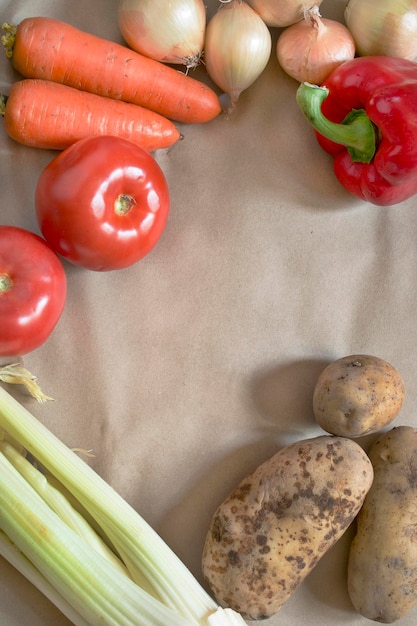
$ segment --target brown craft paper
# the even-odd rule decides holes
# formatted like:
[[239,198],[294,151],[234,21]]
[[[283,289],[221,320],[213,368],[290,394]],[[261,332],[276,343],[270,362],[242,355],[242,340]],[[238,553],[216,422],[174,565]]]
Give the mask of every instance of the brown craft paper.
[[[297,84],[278,67],[274,47],[268,67],[252,87],[242,94],[236,111],[204,125],[180,127],[185,139],[171,148],[155,155],[167,178],[171,194],[171,211],[166,229],[156,248],[140,263],[121,272],[95,273],[65,264],[68,281],[68,301],[58,326],[44,345],[22,359],[25,366],[37,376],[44,391],[56,400],[40,406],[19,389],[7,389],[69,446],[93,450],[95,456],[85,460],[141,513],[201,581],[200,559],[205,535],[214,510],[245,475],[289,442],[323,433],[315,424],[312,412],[312,391],[320,371],[329,361],[353,353],[375,354],[391,362],[402,374],[408,394],[396,424],[416,425],[417,198],[393,207],[380,208],[357,200],[343,189],[333,174],[331,158],[321,150],[295,103]],[[367,626],[370,622],[353,611],[346,589],[347,551],[352,534],[351,529],[323,559],[278,614],[265,622],[265,626]],[[21,146],[6,136],[0,120],[1,222],[39,232],[34,211],[34,191],[40,171],[57,153]],[[0,0],[1,21],[17,23],[28,16],[43,15],[62,19],[90,32],[119,42],[116,0],[73,0],[69,2]],[[0,558],[0,623],[4,626],[67,626],[67,620],[11,566]],[[0,86],[3,94],[18,77],[4,55],[0,55]],[[323,0],[321,12],[342,20],[345,1]],[[416,609],[398,624],[405,626],[416,624]],[[194,75],[208,81],[202,67]],[[207,2],[210,15],[218,2]]]

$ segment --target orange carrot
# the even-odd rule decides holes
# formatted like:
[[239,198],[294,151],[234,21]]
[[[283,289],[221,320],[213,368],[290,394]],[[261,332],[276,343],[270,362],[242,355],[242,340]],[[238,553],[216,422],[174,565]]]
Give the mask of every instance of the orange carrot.
[[175,121],[186,123],[200,123],[209,121],[221,113],[221,105],[217,94],[205,84],[171,67],[142,55],[121,44],[106,40],[80,30],[64,22],[44,17],[26,18],[16,27],[4,24],[3,28],[7,34],[1,38],[14,67],[23,77],[50,80],[103,96],[122,100],[143,106]]
[[112,135],[128,139],[149,151],[167,147],[175,143],[181,136],[173,122],[154,112],[137,105],[102,97],[54,82],[35,79],[24,79],[13,84],[1,112],[4,116],[4,128],[9,136],[20,143],[34,147],[50,149],[62,150],[81,138],[100,135]]

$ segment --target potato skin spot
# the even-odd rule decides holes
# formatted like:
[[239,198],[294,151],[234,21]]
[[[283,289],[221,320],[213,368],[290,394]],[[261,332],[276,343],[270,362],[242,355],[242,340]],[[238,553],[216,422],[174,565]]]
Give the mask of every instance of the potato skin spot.
[[238,485],[218,508],[213,517],[207,534],[202,561],[204,578],[219,603],[240,612],[245,619],[265,619],[276,613],[294,592],[323,555],[340,537],[358,512],[372,481],[372,465],[361,447],[353,441],[344,438],[326,435],[288,445],[261,465]]
[[326,431],[334,435],[354,438],[382,430],[396,418],[403,404],[405,393],[405,385],[399,373],[391,364],[378,357],[370,355],[350,355],[336,360],[331,363],[322,371],[317,380],[313,393],[313,413],[318,424]]
[[353,605],[362,616],[385,623],[393,623],[405,616],[417,603],[417,485],[416,481],[417,461],[417,429],[409,426],[399,426],[381,434],[371,447],[368,453],[374,468],[374,480],[357,518],[357,530],[351,545],[348,564],[348,592]]

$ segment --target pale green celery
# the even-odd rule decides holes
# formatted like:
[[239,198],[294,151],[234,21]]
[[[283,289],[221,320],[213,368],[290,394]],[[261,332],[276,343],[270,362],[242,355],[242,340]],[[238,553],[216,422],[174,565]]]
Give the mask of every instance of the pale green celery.
[[57,591],[25,556],[9,538],[4,532],[0,531],[0,555],[6,560],[46,597],[53,604],[59,609],[61,613],[69,619],[74,624],[78,626],[90,626]]
[[31,487],[4,455],[0,452],[0,528],[74,609],[88,625],[123,626],[191,626],[191,623],[180,617],[145,592],[128,577],[122,573],[87,544],[52,511],[37,492]]
[[[200,626],[242,626],[246,623],[239,614],[229,609],[221,609],[176,555],[144,519],[88,465],[55,436],[0,386],[0,426],[30,452],[76,499],[101,528],[125,563],[132,576],[140,585],[144,575],[153,589],[154,596],[184,619],[184,624],[189,623]],[[174,626],[174,622],[167,620],[163,626]],[[131,625],[139,626],[140,621],[133,621]],[[157,626],[155,619],[151,626]]]
[[26,480],[38,493],[53,511],[55,511],[63,521],[98,552],[104,556],[116,567],[126,575],[129,575],[125,566],[122,562],[92,528],[85,519],[69,502],[61,492],[50,484],[47,477],[42,473],[31,463],[9,442],[0,440],[0,450]]

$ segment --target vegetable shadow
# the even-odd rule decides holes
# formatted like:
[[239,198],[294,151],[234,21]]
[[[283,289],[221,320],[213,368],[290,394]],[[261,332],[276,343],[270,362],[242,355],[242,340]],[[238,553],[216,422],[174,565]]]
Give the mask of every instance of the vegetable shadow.
[[279,436],[273,437],[269,434],[260,433],[260,437],[255,441],[238,446],[232,451],[216,458],[207,464],[202,464],[198,470],[194,468],[192,480],[184,491],[182,496],[177,502],[164,516],[157,528],[158,533],[185,564],[204,587],[210,592],[202,577],[202,554],[207,533],[213,516],[218,507],[241,481],[261,464],[287,444]]
[[307,359],[284,364],[268,366],[255,373],[250,381],[251,399],[256,411],[263,421],[275,427],[281,432],[288,434],[294,434],[302,438],[313,436],[312,431],[319,431],[315,434],[325,434],[315,422],[312,402],[314,389],[318,378],[323,369],[330,363],[332,359]]
[[347,583],[347,574],[349,553],[350,545],[354,535],[355,529],[355,522],[353,522],[333,547],[324,554],[303,582],[303,593],[314,596],[315,601],[344,613],[345,614],[354,614],[355,610],[349,598]]
[[318,375],[331,360],[306,360],[289,363],[285,365],[266,367],[254,374],[248,382],[249,401],[254,409],[254,427],[250,435],[250,440],[244,440],[230,451],[223,454],[218,450],[209,455],[206,463],[202,462],[198,469],[194,468],[193,474],[180,499],[166,514],[158,526],[158,532],[194,574],[203,584],[201,570],[201,557],[206,536],[212,516],[217,508],[241,480],[282,448],[296,440],[325,434],[315,423],[312,411],[312,394]]

